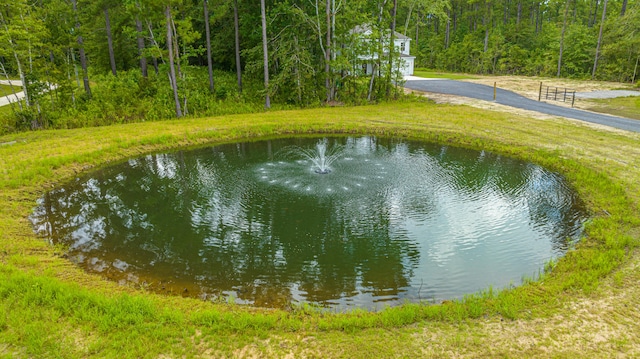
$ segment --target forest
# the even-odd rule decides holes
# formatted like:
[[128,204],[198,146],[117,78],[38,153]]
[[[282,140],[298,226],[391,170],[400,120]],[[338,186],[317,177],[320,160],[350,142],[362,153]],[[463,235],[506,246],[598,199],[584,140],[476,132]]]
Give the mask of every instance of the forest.
[[[93,0],[1,0],[0,15],[0,73],[4,95],[24,91],[26,97],[0,111],[0,133],[47,128],[69,128],[155,120],[189,116],[209,116],[291,108],[363,104],[398,98],[400,93],[394,85],[402,80],[394,66],[399,57],[398,51],[387,45],[398,34],[409,36],[417,67],[478,74],[515,75],[581,78],[636,83],[640,56],[640,0],[368,0],[297,0],[248,2],[244,0]],[[363,61],[374,62],[375,72],[368,74],[362,72]],[[373,30],[365,36],[353,30],[365,24]]]

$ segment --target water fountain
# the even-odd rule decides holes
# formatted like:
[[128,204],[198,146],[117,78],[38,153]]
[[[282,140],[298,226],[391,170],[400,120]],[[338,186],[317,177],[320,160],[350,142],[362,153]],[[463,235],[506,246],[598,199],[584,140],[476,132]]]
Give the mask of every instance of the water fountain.
[[284,153],[293,155],[294,156],[301,156],[312,163],[312,170],[318,174],[329,174],[332,170],[331,165],[337,160],[339,159],[343,151],[343,146],[336,144],[332,147],[329,147],[327,137],[317,141],[317,142],[313,148],[305,148],[298,146],[292,146],[294,147],[284,149]]

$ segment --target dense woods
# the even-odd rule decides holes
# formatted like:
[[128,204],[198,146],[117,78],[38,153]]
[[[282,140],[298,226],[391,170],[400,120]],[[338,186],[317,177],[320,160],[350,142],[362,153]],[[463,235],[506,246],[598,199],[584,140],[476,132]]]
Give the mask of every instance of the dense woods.
[[[0,8],[0,77],[21,80],[12,85],[11,92],[25,91],[25,100],[11,105],[11,119],[2,122],[0,132],[28,129],[74,127],[187,116],[199,116],[260,111],[270,107],[281,108],[345,103],[356,104],[396,97],[398,93],[392,85],[399,75],[390,70],[399,54],[380,43],[388,41],[390,28],[412,38],[411,51],[416,57],[416,66],[471,73],[557,76],[633,82],[637,80],[640,55],[640,0],[568,0],[564,1],[514,0],[323,0],[298,0],[249,2],[245,0],[97,0],[1,0]],[[362,72],[362,59],[375,53],[384,55],[375,57],[373,75]],[[363,23],[374,31],[367,39],[352,30]]]
[[418,65],[448,70],[475,73],[533,75],[584,78],[625,82],[636,82],[638,75],[638,61],[640,57],[640,2],[631,0],[573,0],[557,1],[519,0],[467,1],[452,0],[446,5],[444,16],[435,16],[419,8],[407,19],[414,24],[404,31],[413,31],[412,36],[418,40],[416,51]]

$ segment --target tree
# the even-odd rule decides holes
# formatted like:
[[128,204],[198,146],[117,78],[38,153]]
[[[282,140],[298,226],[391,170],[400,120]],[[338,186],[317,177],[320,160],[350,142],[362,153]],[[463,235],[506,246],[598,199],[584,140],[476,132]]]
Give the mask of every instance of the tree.
[[391,84],[392,86],[391,80],[393,65],[393,61],[395,57],[395,38],[396,20],[397,4],[397,0],[393,0],[393,3],[391,11],[391,23],[389,35],[389,58],[387,75],[386,88],[386,97],[389,98],[390,96]]
[[81,65],[83,76],[83,81],[85,92],[88,98],[91,98],[92,95],[88,76],[88,67],[87,60],[84,48],[84,42],[83,38],[81,34],[81,26],[79,21],[77,5],[77,0],[71,0],[75,17],[75,29],[77,33],[77,41],[80,58]]
[[269,63],[268,50],[267,43],[268,45],[267,34],[266,11],[265,0],[261,0],[261,13],[262,35],[263,64],[264,66],[264,76],[265,98],[265,108],[270,108],[271,106],[270,102],[269,85]]
[[331,31],[332,21],[331,0],[326,0],[325,6],[326,22],[326,32],[325,61],[325,78],[326,98],[326,102],[329,103],[333,100],[334,92],[332,83],[331,64],[332,55],[331,57],[331,51],[332,42],[331,44],[332,36]]
[[562,59],[564,47],[564,41],[567,23],[567,17],[569,8],[570,0],[566,0],[564,15],[563,23],[560,41],[559,45],[560,47],[558,60],[557,73],[556,77],[560,77],[561,71]]
[[203,8],[205,24],[206,42],[207,63],[208,67],[209,87],[210,92],[214,93],[214,87],[213,68],[211,54],[211,39],[210,32],[209,19],[208,0],[203,0]]
[[143,77],[148,77],[147,59],[145,55],[145,40],[143,34],[142,22],[137,15],[135,19],[136,29],[136,39],[139,59],[140,69]]
[[240,53],[240,39],[239,28],[238,5],[238,1],[234,0],[234,4],[233,8],[234,12],[234,28],[235,58],[236,72],[238,88],[238,92],[242,93],[242,73]]
[[174,60],[174,40],[172,24],[171,7],[168,3],[165,8],[166,26],[167,30],[166,34],[169,62],[170,69],[169,78],[173,93],[176,113],[176,117],[180,118],[183,114],[181,108],[178,91],[175,65]]
[[602,13],[602,17],[598,38],[595,55],[592,75],[592,79],[594,79],[596,74],[598,59],[600,55],[600,48],[602,40],[603,30],[605,22],[606,16],[606,12],[608,0],[604,0],[603,10]]
[[110,61],[111,69],[113,76],[117,76],[115,56],[113,45],[113,37],[111,29],[111,24],[109,14],[109,8],[105,5],[104,9],[106,29],[108,44],[109,57]]

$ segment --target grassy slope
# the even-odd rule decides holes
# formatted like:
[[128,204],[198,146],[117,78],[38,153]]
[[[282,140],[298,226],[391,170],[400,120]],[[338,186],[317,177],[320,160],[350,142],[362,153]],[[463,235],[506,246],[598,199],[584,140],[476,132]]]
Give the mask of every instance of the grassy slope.
[[[3,84],[0,84],[0,96],[5,96],[13,94],[11,86]],[[18,92],[22,91],[21,87],[14,84],[13,86],[13,90],[17,92]]]
[[635,97],[623,97],[611,99],[585,100],[586,103],[584,107],[589,110],[599,112],[640,120],[640,95]]
[[[291,354],[298,357],[400,357],[573,356],[609,357],[622,354],[640,355],[637,339],[640,332],[640,268],[636,247],[640,238],[640,148],[640,135],[600,130],[568,120],[539,120],[459,106],[439,106],[423,103],[403,103],[351,108],[333,108],[113,126],[98,128],[16,134],[0,138],[0,171],[0,356],[27,357],[281,357]],[[315,133],[357,133],[408,137],[492,151],[531,160],[564,173],[582,195],[593,214],[587,238],[540,281],[497,294],[486,293],[458,302],[435,306],[408,305],[378,313],[320,314],[304,309],[293,312],[252,309],[149,294],[111,283],[79,270],[58,255],[57,250],[34,236],[27,219],[36,198],[49,188],[95,166],[154,151],[249,138]]]
[[414,76],[427,78],[450,79],[454,80],[469,79],[474,79],[475,77],[470,75],[455,73],[441,72],[423,68],[416,68],[414,71]]

